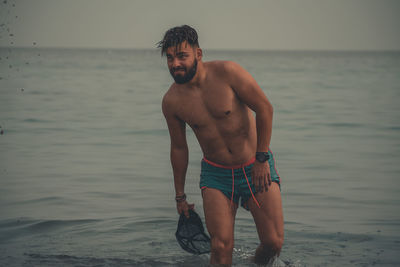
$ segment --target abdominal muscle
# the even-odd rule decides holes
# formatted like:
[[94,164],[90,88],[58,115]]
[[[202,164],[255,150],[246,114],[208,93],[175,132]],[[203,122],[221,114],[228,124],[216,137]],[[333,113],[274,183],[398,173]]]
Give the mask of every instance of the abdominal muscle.
[[250,111],[247,107],[235,116],[221,120],[217,120],[213,119],[208,126],[201,129],[193,129],[195,133],[205,158],[216,163],[224,165],[235,165],[242,164],[253,158],[255,154],[257,138],[256,135],[255,119]]

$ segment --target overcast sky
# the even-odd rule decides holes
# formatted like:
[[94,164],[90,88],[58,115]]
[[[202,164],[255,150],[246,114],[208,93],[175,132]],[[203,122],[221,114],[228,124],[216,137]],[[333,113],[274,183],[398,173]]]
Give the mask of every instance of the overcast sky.
[[132,48],[154,48],[156,42],[160,40],[167,29],[177,25],[187,24],[196,28],[199,34],[200,46],[207,49],[240,49],[321,50],[400,50],[400,0],[394,0],[230,0],[58,0],[0,0],[0,46],[24,46],[51,47]]

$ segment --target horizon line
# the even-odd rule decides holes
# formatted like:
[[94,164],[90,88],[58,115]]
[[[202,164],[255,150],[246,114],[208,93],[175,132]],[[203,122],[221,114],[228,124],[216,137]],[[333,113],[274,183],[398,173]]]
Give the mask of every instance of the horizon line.
[[[308,48],[288,49],[270,48],[266,49],[254,48],[201,48],[205,51],[231,52],[287,52],[400,52],[400,48],[398,49],[356,49],[352,48],[344,49],[320,49]],[[126,47],[84,47],[74,46],[70,47],[56,46],[14,46],[4,46],[0,45],[0,49],[50,49],[57,50],[55,49],[66,50],[136,50],[159,51],[159,48],[154,48]]]

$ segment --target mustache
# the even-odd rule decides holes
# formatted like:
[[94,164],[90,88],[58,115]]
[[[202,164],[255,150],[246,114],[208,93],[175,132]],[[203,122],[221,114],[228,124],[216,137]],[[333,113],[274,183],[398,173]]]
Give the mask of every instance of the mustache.
[[182,67],[178,67],[176,68],[172,68],[172,71],[175,72],[179,70],[186,71],[186,69]]

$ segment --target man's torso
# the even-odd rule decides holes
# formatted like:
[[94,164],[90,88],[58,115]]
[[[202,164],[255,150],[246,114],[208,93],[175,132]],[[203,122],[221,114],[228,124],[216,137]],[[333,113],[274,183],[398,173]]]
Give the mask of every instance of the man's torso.
[[234,90],[230,85],[226,76],[229,74],[222,70],[224,62],[214,61],[205,63],[206,80],[200,85],[189,88],[184,85],[176,86],[172,86],[168,92],[170,98],[173,98],[175,115],[181,120],[189,125],[193,130],[203,151],[205,157],[210,160],[218,163],[228,165],[244,163],[254,156],[257,141],[256,134],[255,120],[251,111],[237,96]]

